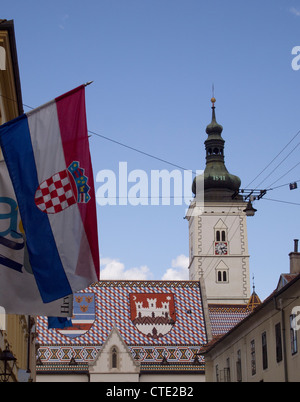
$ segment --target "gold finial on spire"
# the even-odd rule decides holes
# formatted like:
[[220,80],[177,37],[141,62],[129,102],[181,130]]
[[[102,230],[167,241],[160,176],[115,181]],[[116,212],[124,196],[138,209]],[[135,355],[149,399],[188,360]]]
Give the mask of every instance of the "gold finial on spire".
[[212,84],[212,96],[211,101],[213,105],[212,105],[214,108],[214,102],[215,104],[216,100],[214,96],[214,84]]

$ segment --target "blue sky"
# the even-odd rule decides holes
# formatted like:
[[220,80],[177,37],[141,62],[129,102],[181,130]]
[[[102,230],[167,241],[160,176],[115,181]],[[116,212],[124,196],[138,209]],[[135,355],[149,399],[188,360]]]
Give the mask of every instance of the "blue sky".
[[[1,5],[1,18],[14,19],[24,105],[35,107],[87,81],[95,81],[86,90],[88,129],[94,132],[191,170],[200,170],[205,168],[204,142],[206,138],[205,129],[211,118],[212,82],[215,88],[217,121],[224,126],[225,160],[228,170],[242,179],[242,187],[268,188],[287,184],[272,191],[254,205],[258,211],[255,217],[247,219],[251,277],[254,273],[257,293],[264,299],[276,286],[280,273],[289,271],[288,255],[293,249],[293,239],[300,237],[299,219],[300,189],[290,191],[287,183],[300,179],[299,148],[290,154],[300,141],[300,135],[296,136],[300,126],[300,99],[299,94],[300,70],[292,70],[292,49],[300,44],[300,5],[294,0],[235,1],[169,0],[53,0],[49,2],[33,0],[23,1],[12,0]],[[186,205],[113,206],[97,206],[100,248],[103,273],[108,270],[120,279],[154,279],[181,277],[188,254],[188,224],[184,218]],[[145,171],[150,177],[151,171],[165,169],[172,171],[174,167],[92,134],[90,142],[95,178],[98,172],[107,169],[118,174],[119,162],[127,162],[128,172],[138,169]],[[277,159],[252,183],[254,178],[283,150]],[[294,141],[284,148],[295,135]],[[102,185],[96,182],[96,190]]]

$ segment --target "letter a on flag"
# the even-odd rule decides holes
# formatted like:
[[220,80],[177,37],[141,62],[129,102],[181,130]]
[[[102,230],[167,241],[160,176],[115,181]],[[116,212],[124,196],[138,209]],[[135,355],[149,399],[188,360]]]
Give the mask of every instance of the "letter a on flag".
[[62,298],[82,289],[99,280],[99,257],[94,183],[88,140],[85,106],[85,87],[81,86],[44,105],[0,126],[0,143],[16,196],[25,233],[30,264],[43,302],[47,303]]

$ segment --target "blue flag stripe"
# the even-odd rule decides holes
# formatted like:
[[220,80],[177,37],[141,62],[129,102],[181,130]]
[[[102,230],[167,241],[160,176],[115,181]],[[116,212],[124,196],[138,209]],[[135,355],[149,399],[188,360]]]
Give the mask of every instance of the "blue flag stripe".
[[[72,293],[70,285],[65,273],[55,242],[47,214],[44,213],[37,208],[34,201],[35,193],[39,185],[29,129],[26,114],[1,127],[0,140],[1,145],[8,168],[14,187],[24,227],[26,231],[27,246],[31,264],[43,301],[47,303]],[[44,268],[51,266],[50,270]]]

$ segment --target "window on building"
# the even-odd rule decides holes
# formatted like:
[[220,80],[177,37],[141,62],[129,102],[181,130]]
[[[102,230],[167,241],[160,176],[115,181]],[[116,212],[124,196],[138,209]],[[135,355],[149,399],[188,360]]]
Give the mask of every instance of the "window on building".
[[114,368],[118,368],[118,351],[117,347],[113,346],[115,347],[112,347],[111,352],[111,367]]
[[216,230],[215,235],[215,241],[219,242],[220,241],[226,241],[226,231],[224,230]]
[[229,356],[226,360],[226,367],[224,371],[225,376],[225,380],[226,382],[230,382],[231,381],[230,372],[230,359]]
[[219,366],[217,365],[215,366],[216,374],[216,382],[219,382]]
[[217,273],[217,282],[228,282],[228,271],[226,270],[218,270]]
[[266,332],[263,332],[262,335],[262,360],[263,368],[264,370],[268,368],[268,362],[267,345],[267,336]]
[[256,361],[255,344],[255,340],[252,340],[250,344],[251,361],[251,371],[252,375],[255,375],[256,373]]
[[281,329],[281,325],[282,324],[278,323],[275,325],[275,329],[276,353],[276,361],[278,362],[282,361],[282,344]]
[[237,353],[236,372],[237,370],[237,382],[242,382],[242,369],[241,354],[241,350],[238,350]]
[[297,315],[293,314],[291,315],[290,316],[290,335],[291,347],[291,351],[292,355],[296,353],[297,353],[298,349],[297,340],[296,321],[296,316]]

